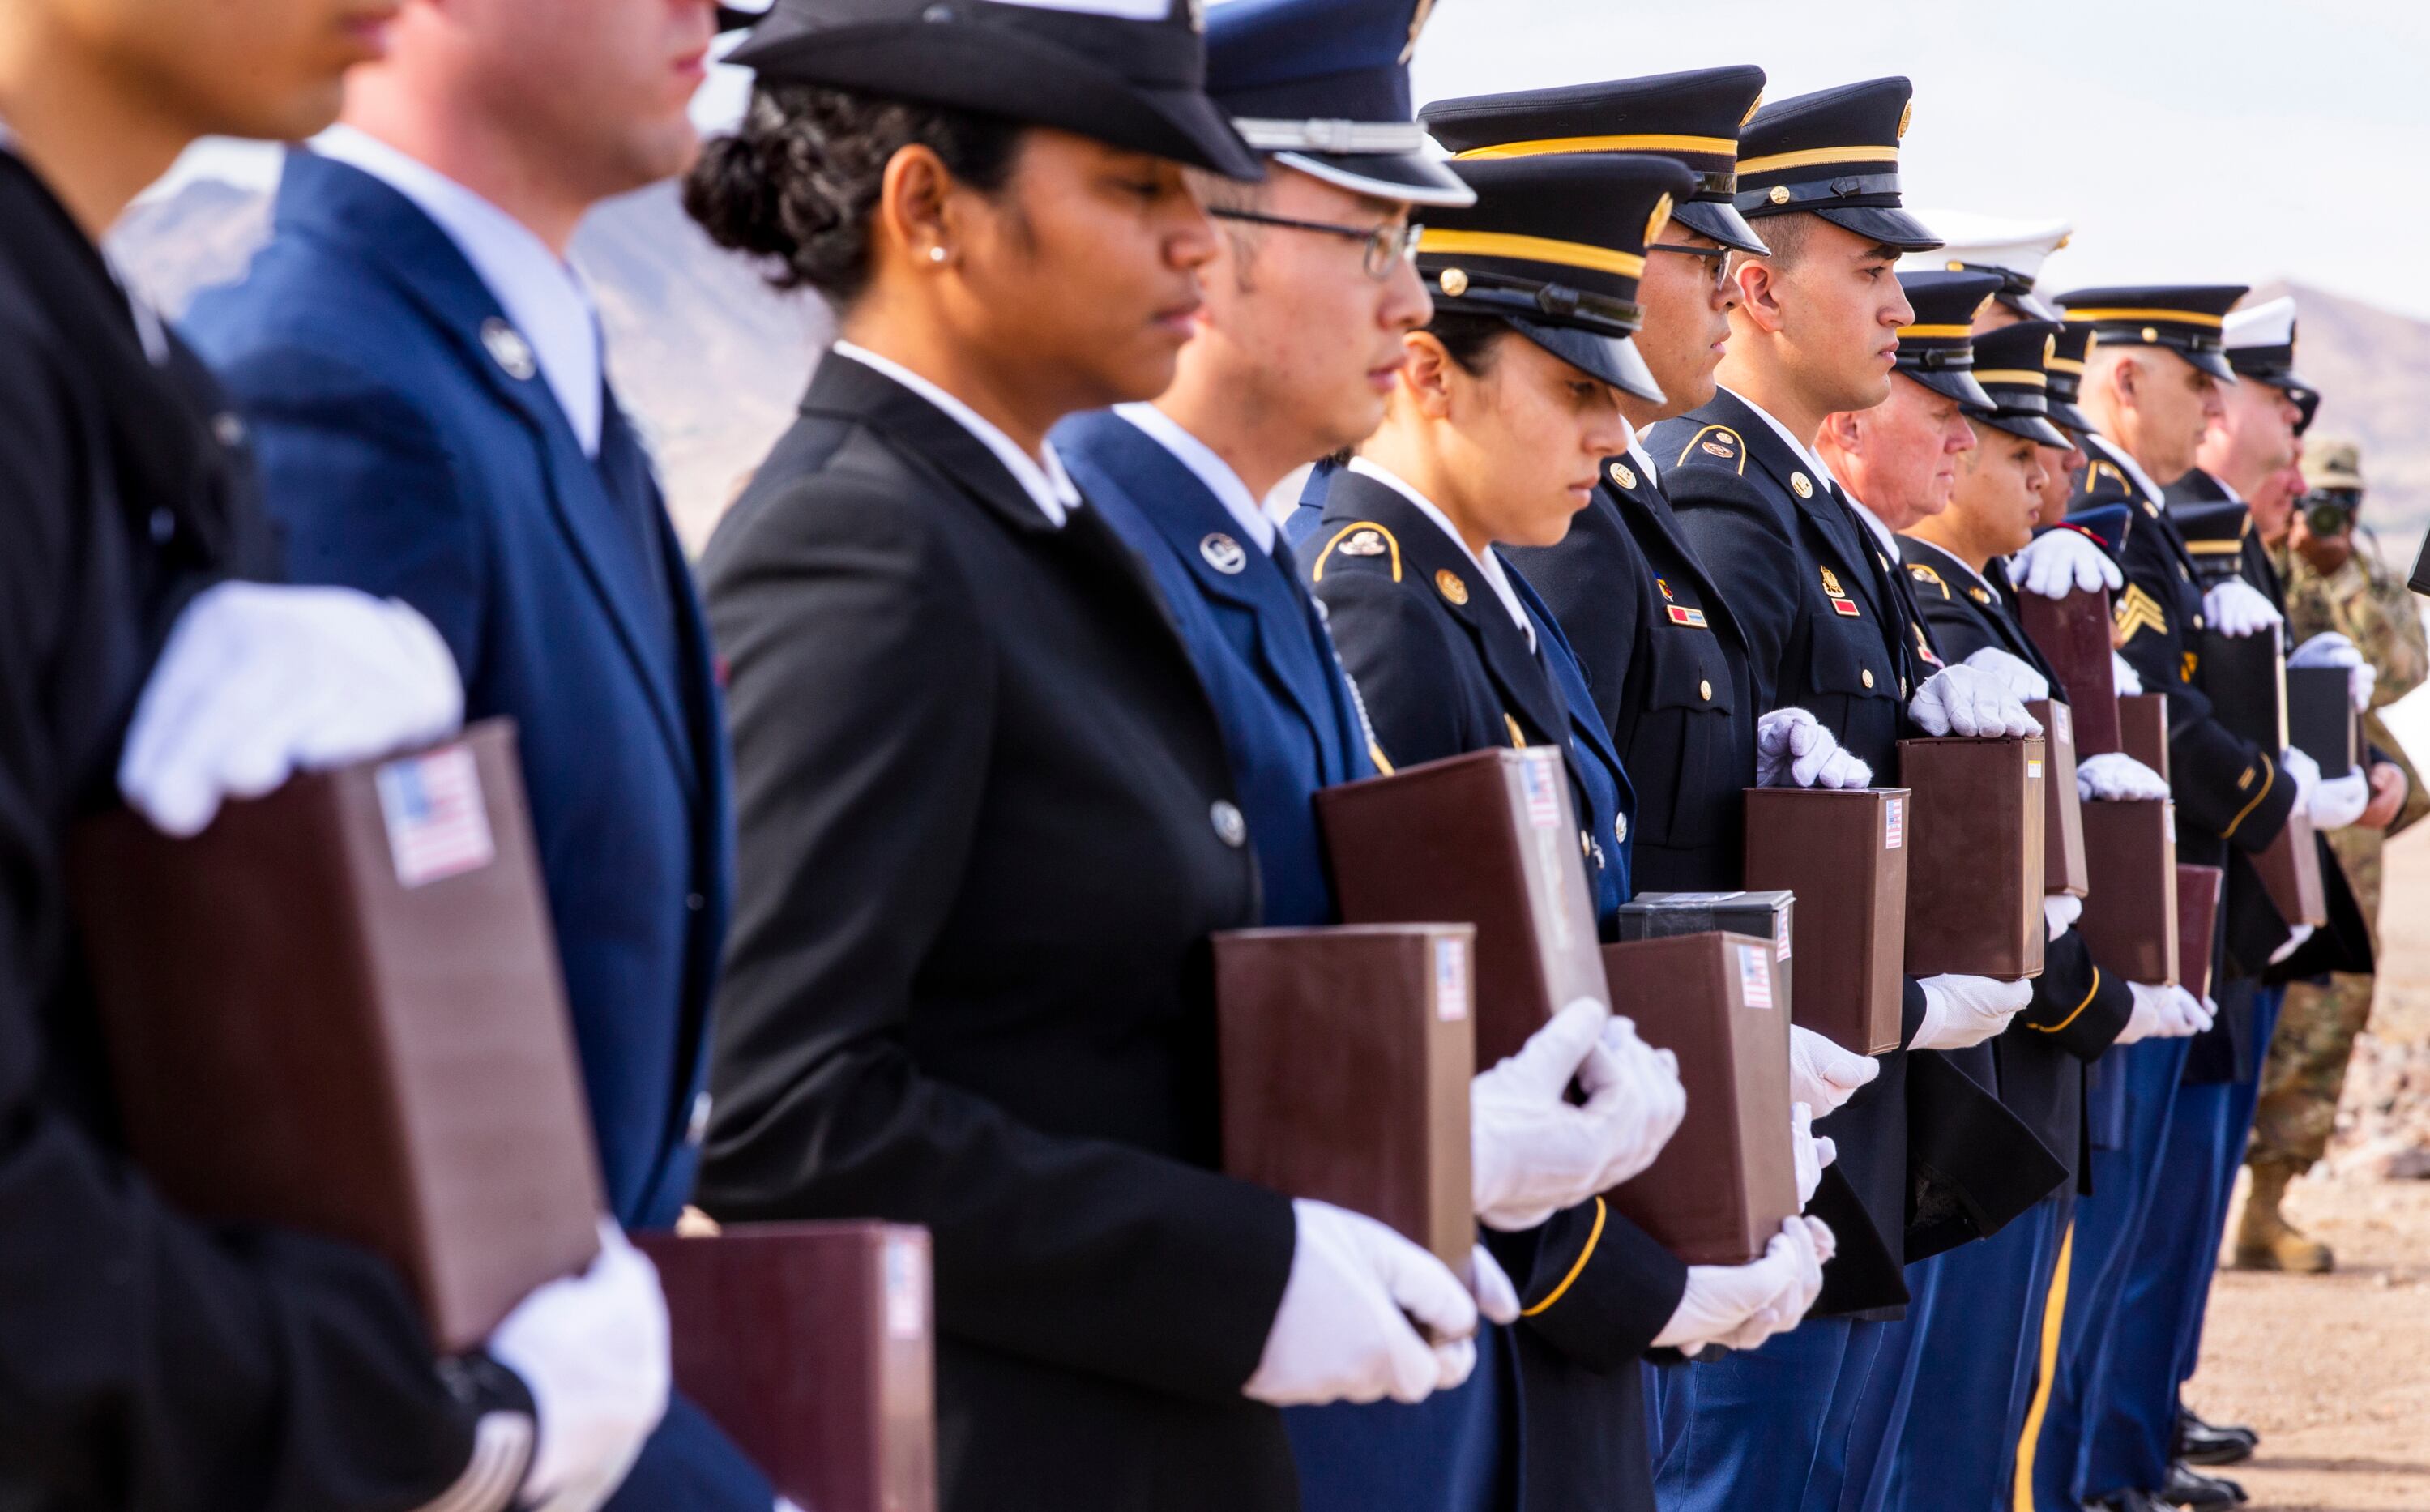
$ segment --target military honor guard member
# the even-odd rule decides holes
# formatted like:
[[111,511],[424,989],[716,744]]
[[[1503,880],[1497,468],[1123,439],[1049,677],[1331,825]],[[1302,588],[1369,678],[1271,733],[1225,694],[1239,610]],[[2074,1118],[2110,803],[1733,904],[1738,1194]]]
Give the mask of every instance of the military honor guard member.
[[[604,1174],[616,1219],[632,1229],[671,1228],[691,1193],[707,1117],[709,1009],[728,911],[732,835],[722,709],[699,602],[642,443],[608,381],[596,310],[565,257],[576,225],[592,202],[682,172],[697,150],[686,106],[715,24],[709,0],[621,0],[569,28],[514,8],[463,12],[415,0],[401,17],[389,58],[351,75],[342,125],[288,158],[271,241],[242,282],[200,298],[187,325],[225,377],[262,460],[265,503],[285,532],[294,579],[343,585],[411,604],[438,626],[465,682],[468,717],[513,719]],[[707,1417],[678,1399],[615,1504],[766,1512],[774,1492]]]
[[[1708,405],[1653,427],[1649,444],[1685,533],[1747,637],[1760,707],[1805,706],[1881,780],[1895,780],[1895,743],[1904,732],[2032,728],[2021,706],[1992,679],[1966,668],[1933,670],[1916,655],[1920,642],[1887,547],[1858,521],[1810,447],[1825,415],[1879,404],[1888,394],[1901,327],[1914,315],[1891,271],[1900,253],[1938,243],[1900,205],[1896,158],[1910,99],[1906,80],[1890,78],[1840,87],[1764,108],[1740,133],[1737,205],[1771,250],[1736,269],[1739,293],[1719,393]],[[1667,1505],[1697,1507],[1838,1501],[1849,1418],[1880,1342],[1880,1325],[1908,1300],[1902,1275],[1910,1194],[1906,1090],[1910,1047],[1979,1042],[2027,1003],[2030,989],[1971,977],[1907,985],[1903,1048],[1883,1058],[1881,1075],[1823,1123],[1862,1209],[1841,1231],[1821,1318],[1755,1352],[1662,1378],[1659,1485]],[[1802,330],[1794,343],[1782,334],[1792,310]]]
[[1988,273],[2001,280],[1992,299],[1977,311],[1972,324],[1978,334],[2022,321],[2056,322],[2058,312],[2036,291],[2041,269],[2049,255],[2070,244],[2073,226],[2068,221],[2054,219],[2026,220],[1956,210],[1917,208],[1915,216],[1943,241],[1938,248],[1906,255],[1900,264],[1901,274],[1931,271]]
[[204,8],[169,0],[23,0],[0,25],[0,492],[10,545],[0,557],[0,1503],[10,1506],[480,1512],[534,1504],[587,1512],[604,1499],[658,1417],[666,1388],[665,1312],[653,1271],[610,1227],[590,1273],[541,1288],[470,1357],[434,1361],[419,1308],[392,1267],[351,1247],[301,1234],[208,1224],[170,1207],[125,1155],[99,1016],[65,882],[72,827],[123,803],[172,835],[199,833],[225,799],[260,796],[296,772],[346,764],[445,738],[458,725],[464,690],[441,636],[414,608],[348,590],[280,587],[274,532],[258,506],[245,425],[193,351],[116,282],[97,243],[134,195],[205,134],[291,141],[317,132],[337,113],[342,71],[382,55],[389,10],[321,0],[243,0]]
[[[1217,710],[1263,884],[1261,922],[1273,926],[1337,924],[1312,800],[1318,788],[1376,774],[1379,753],[1289,545],[1257,504],[1290,471],[1366,439],[1381,420],[1409,331],[1428,320],[1432,306],[1413,264],[1414,215],[1473,203],[1474,191],[1423,151],[1423,128],[1410,119],[1406,58],[1422,12],[1414,0],[1248,0],[1214,10],[1208,25],[1208,91],[1268,163],[1263,184],[1198,178],[1222,235],[1202,278],[1207,303],[1172,386],[1155,402],[1074,417],[1056,428],[1053,443],[1091,505],[1148,562]],[[1595,1196],[1652,1162],[1684,1106],[1674,1066],[1631,1035],[1599,1050],[1604,1014],[1573,1011],[1539,1035],[1525,1061],[1484,1072],[1471,1105],[1478,1215],[1496,1232],[1558,1229],[1525,1240],[1527,1296],[1547,1295],[1584,1257],[1599,1221]],[[1287,1412],[1306,1508],[1496,1509],[1523,1486],[1530,1504],[1592,1504],[1595,1469],[1521,1419],[1508,1344],[1492,1345],[1469,1383],[1422,1403],[1301,1408]],[[1642,1238],[1608,1233],[1601,1240],[1602,1262],[1522,1329],[1554,1329],[1616,1293],[1621,1311],[1657,1306],[1679,1290],[1677,1263]],[[1561,1098],[1589,1056],[1595,1095],[1574,1108]],[[1638,1275],[1621,1267],[1632,1245],[1642,1254]]]
[[[1330,484],[1317,527],[1300,552],[1390,761],[1406,765],[1488,748],[1550,746],[1563,751],[1586,829],[1579,841],[1606,878],[1599,910],[1604,926],[1627,893],[1628,782],[1560,626],[1499,546],[1557,542],[1627,435],[1615,391],[1659,394],[1629,339],[1639,322],[1635,297],[1647,245],[1661,236],[1674,198],[1693,186],[1687,169],[1660,158],[1596,154],[1458,161],[1456,171],[1480,193],[1473,208],[1439,212],[1420,241],[1420,264],[1437,306],[1427,328],[1412,336],[1383,425]],[[1638,1358],[1651,1349],[1748,1344],[1798,1321],[1819,1290],[1831,1233],[1817,1221],[1790,1219],[1763,1259],[1743,1267],[1687,1267],[1595,1200],[1530,1233],[1497,1238],[1495,1249],[1523,1285],[1525,1319],[1514,1332],[1520,1506],[1646,1508],[1655,1506]]]
[[[850,8],[782,5],[735,57],[757,75],[740,133],[712,142],[687,184],[687,204],[714,238],[837,305],[842,337],[816,368],[801,414],[715,534],[701,567],[716,641],[728,662],[741,845],[738,917],[721,995],[702,1206],[724,1220],[880,1217],[926,1224],[934,1238],[941,1504],[950,1510],[1292,1507],[1297,1478],[1276,1404],[1424,1398],[1470,1372],[1478,1309],[1460,1277],[1376,1221],[1221,1175],[1209,934],[1258,922],[1257,859],[1218,716],[1149,570],[1076,488],[1045,438],[1069,414],[1162,393],[1194,329],[1217,235],[1183,174],[1191,168],[1254,180],[1265,168],[1205,90],[1199,7],[1184,0],[1146,20],[1135,0],[886,2]],[[1507,1285],[1481,1259],[1476,1283],[1508,1317]]]

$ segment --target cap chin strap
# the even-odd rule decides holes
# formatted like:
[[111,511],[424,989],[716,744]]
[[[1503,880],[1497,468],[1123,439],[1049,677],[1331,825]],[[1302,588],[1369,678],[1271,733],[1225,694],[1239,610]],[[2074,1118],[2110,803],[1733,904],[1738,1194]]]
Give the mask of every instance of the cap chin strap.
[[1423,125],[1415,123],[1238,118],[1232,124],[1251,148],[1269,153],[1297,151],[1340,155],[1414,154],[1423,148],[1427,140]]

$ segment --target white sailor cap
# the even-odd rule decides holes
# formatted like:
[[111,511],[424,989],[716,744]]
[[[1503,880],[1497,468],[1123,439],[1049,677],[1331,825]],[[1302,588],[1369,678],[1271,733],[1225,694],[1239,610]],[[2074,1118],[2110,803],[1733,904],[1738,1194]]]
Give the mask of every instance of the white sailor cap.
[[2024,220],[1962,211],[1918,208],[1914,213],[1946,241],[1941,248],[1903,258],[1902,271],[1945,270],[1998,273],[2004,285],[1994,297],[2029,320],[2056,320],[2056,313],[2033,291],[2046,258],[2068,243],[2073,227],[2066,220]]
[[2318,406],[2317,388],[2296,371],[2297,308],[2295,298],[2289,295],[2231,311],[2225,318],[2222,334],[2227,361],[2239,378],[2253,378],[2283,390],[2306,409],[2305,424],[2308,425],[2310,409]]

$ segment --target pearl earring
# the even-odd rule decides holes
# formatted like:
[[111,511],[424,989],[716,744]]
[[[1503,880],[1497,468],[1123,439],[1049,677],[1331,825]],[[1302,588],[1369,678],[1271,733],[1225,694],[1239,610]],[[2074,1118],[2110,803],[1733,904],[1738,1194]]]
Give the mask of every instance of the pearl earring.
[[928,250],[929,260],[936,263],[944,263],[948,258],[947,250],[940,245],[932,245]]

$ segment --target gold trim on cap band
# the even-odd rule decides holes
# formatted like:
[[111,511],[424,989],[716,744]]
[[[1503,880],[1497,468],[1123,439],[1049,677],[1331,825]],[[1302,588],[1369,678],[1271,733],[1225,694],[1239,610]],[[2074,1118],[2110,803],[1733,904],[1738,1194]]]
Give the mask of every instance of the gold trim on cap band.
[[1976,369],[1972,374],[1981,384],[2000,383],[2016,386],[2047,387],[2046,374],[2034,370],[1988,370]]
[[1972,326],[1965,324],[1916,324],[1898,328],[1897,335],[1902,339],[1962,339],[1972,335]]
[[1646,264],[1643,256],[1584,243],[1518,234],[1438,228],[1428,225],[1422,236],[1418,249],[1421,254],[1461,255],[1501,258],[1578,268],[1630,278],[1641,278]]
[[1892,146],[1856,146],[1809,149],[1739,160],[1739,171],[1742,177],[1769,171],[1812,166],[1857,163],[1897,163],[1900,148]]
[[1505,158],[1550,155],[1612,152],[1686,152],[1735,158],[1738,146],[1737,138],[1667,134],[1628,134],[1586,136],[1523,141],[1490,145],[1455,154],[1456,159]]
[[2071,307],[2065,310],[2065,319],[2069,322],[2124,322],[2164,321],[2215,329],[2223,328],[2224,317],[2194,311],[2162,308],[2130,307],[2080,308]]
[[2086,362],[2052,357],[2045,359],[2044,366],[2047,371],[2081,375],[2086,372]]

